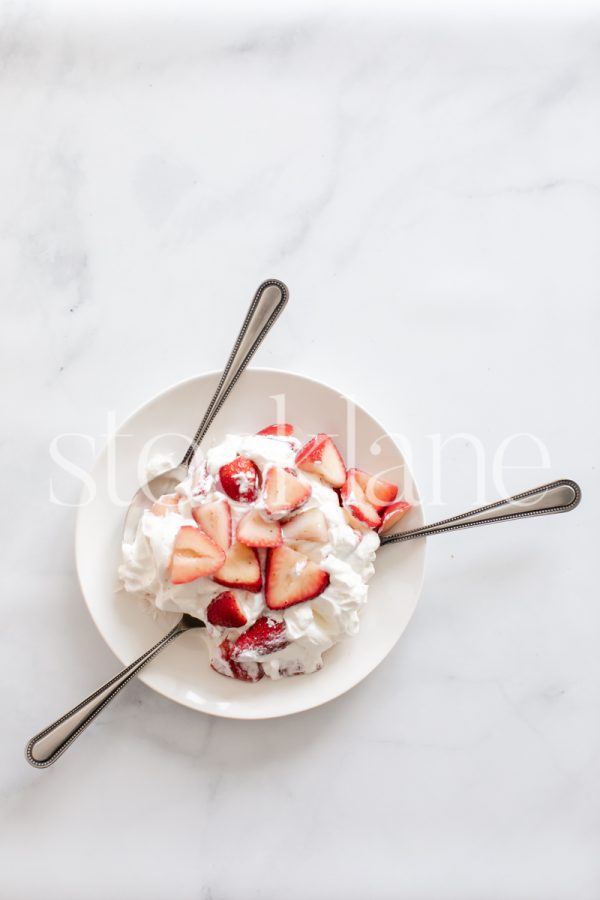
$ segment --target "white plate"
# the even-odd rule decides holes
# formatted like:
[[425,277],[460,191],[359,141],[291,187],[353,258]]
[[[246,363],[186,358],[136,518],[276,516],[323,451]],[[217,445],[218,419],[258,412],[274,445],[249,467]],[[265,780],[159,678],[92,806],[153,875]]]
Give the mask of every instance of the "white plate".
[[[183,634],[138,676],[145,684],[167,697],[193,709],[219,716],[244,719],[272,718],[306,710],[333,699],[361,681],[385,658],[402,634],[416,606],[423,580],[425,543],[422,539],[379,549],[375,573],[369,585],[369,601],[362,613],[360,634],[337,645],[324,655],[324,667],[314,674],[272,681],[268,677],[254,684],[227,678],[211,670],[200,634],[193,631]],[[93,469],[96,497],[79,509],[76,534],[77,569],[86,604],[100,633],[122,663],[127,665],[160,639],[178,616],[164,613],[155,621],[129,596],[118,590],[117,569],[120,559],[120,543],[125,507],[139,485],[138,465],[143,446],[157,437],[155,451],[183,454],[219,379],[218,373],[209,373],[175,385],[143,406],[127,420],[101,453]],[[302,438],[321,431],[334,435],[346,462],[374,472],[388,470],[389,477],[400,485],[401,494],[412,488],[413,496],[419,498],[412,476],[398,447],[374,418],[354,404],[356,460],[348,459],[347,434],[348,399],[337,390],[309,378],[277,370],[251,369],[242,376],[217,418],[203,445],[209,448],[230,432],[254,432],[276,420],[277,397],[285,397],[285,421],[293,422]],[[403,529],[423,525],[421,506],[417,505],[402,522]],[[110,487],[111,476],[115,483],[117,501]]]

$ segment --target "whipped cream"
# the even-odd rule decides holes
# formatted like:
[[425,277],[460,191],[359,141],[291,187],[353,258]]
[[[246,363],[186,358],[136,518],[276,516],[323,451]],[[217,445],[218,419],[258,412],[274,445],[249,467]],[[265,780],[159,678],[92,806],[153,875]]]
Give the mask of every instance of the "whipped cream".
[[[301,443],[294,438],[256,435],[228,435],[221,443],[204,453],[197,451],[187,477],[175,488],[180,501],[161,516],[147,509],[140,520],[133,543],[123,543],[119,576],[125,591],[155,610],[190,613],[206,622],[206,629],[202,632],[213,668],[225,675],[232,675],[231,667],[222,650],[223,641],[234,641],[262,616],[285,624],[286,646],[266,655],[250,648],[237,657],[253,680],[260,672],[274,679],[289,675],[314,672],[322,667],[322,654],[343,638],[356,634],[359,628],[359,612],[367,601],[367,583],[374,571],[375,554],[380,542],[377,533],[370,530],[360,534],[347,523],[336,492],[317,477],[295,469],[295,457]],[[311,496],[297,513],[316,507],[321,510],[327,522],[327,539],[326,543],[295,541],[288,545],[304,554],[329,574],[329,583],[319,596],[279,611],[270,609],[265,604],[264,589],[257,593],[237,589],[233,591],[248,622],[243,628],[224,628],[207,622],[206,611],[211,601],[226,589],[208,577],[202,577],[188,583],[175,585],[170,581],[170,566],[175,539],[182,525],[196,526],[191,509],[208,501],[226,499],[231,508],[233,535],[240,519],[250,508],[248,503],[234,501],[222,491],[218,471],[238,456],[250,458],[261,471],[263,481],[270,465],[293,469],[299,480],[311,486]],[[263,573],[267,550],[258,550]],[[152,472],[161,468],[161,461],[151,461]],[[260,497],[252,506],[265,510]]]

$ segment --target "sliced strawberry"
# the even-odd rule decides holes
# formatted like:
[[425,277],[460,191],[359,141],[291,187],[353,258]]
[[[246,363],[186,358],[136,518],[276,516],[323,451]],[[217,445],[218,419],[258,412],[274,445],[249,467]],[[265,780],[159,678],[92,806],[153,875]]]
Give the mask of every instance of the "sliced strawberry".
[[399,501],[388,506],[382,514],[382,523],[378,530],[380,534],[386,533],[388,531],[411,509],[411,503],[404,501]]
[[346,479],[346,469],[342,458],[335,444],[327,434],[319,433],[300,449],[296,457],[296,465],[302,470],[319,476],[334,488],[342,487]]
[[164,516],[169,512],[177,512],[180,497],[176,493],[162,495],[153,505],[150,512],[156,516]]
[[398,492],[398,486],[392,483],[383,480],[371,475],[364,471],[356,468],[348,470],[348,477],[352,474],[364,492],[366,500],[373,505],[379,514],[386,508],[396,499]]
[[341,491],[342,504],[349,510],[353,517],[373,528],[377,528],[381,523],[381,519],[374,506],[366,499],[365,494],[354,473],[355,469],[350,471]]
[[283,525],[283,535],[286,541],[312,541],[325,543],[328,539],[328,534],[327,521],[321,509],[313,508],[300,513],[286,521]]
[[227,552],[224,563],[212,577],[215,582],[226,587],[244,589],[255,593],[261,590],[262,584],[262,578],[259,560],[256,550],[236,542]]
[[234,594],[230,591],[224,591],[214,598],[207,607],[207,619],[210,624],[217,626],[231,628],[236,628],[243,627],[247,622],[247,618],[240,607]]
[[310,497],[312,490],[310,486],[300,481],[293,471],[276,466],[272,466],[268,471],[263,487],[263,494],[266,512],[270,515],[275,516],[298,509]]
[[250,651],[260,655],[267,655],[282,649],[288,645],[289,641],[286,636],[286,627],[285,622],[275,620],[267,616],[262,616],[245,632],[238,637],[231,652],[231,659],[236,660],[244,653]]
[[219,475],[224,492],[233,500],[250,503],[255,501],[258,495],[260,476],[259,470],[253,461],[244,457],[237,457],[231,462],[226,464],[220,468]]
[[261,515],[256,508],[246,512],[238,524],[236,532],[236,537],[239,542],[250,547],[254,547],[271,548],[280,546],[283,542],[281,526],[276,522],[266,521]]
[[[255,682],[261,679],[264,675],[264,671],[259,663],[250,663],[246,665],[243,663],[237,662],[232,659],[232,653],[234,646],[233,642],[228,640],[224,640],[219,647],[220,654],[223,661],[235,679],[251,682]],[[226,674],[213,663],[211,663],[212,668],[220,674]]]
[[271,425],[263,429],[257,433],[258,435],[271,436],[277,436],[288,437],[294,435],[294,426],[287,423],[281,424]]
[[328,586],[330,579],[329,574],[321,569],[304,554],[296,551],[284,546],[269,551],[267,562],[265,594],[266,605],[270,608],[279,610],[316,597]]
[[365,523],[355,518],[347,507],[343,507],[343,513],[348,524],[352,528],[356,531],[360,533],[361,537],[364,532],[369,531],[369,526]]
[[192,516],[197,523],[223,550],[227,551],[231,545],[232,537],[232,528],[231,509],[229,504],[224,498],[201,505],[192,509]]
[[225,554],[222,548],[217,544],[204,532],[194,526],[182,526],[179,530],[175,539],[171,564],[171,582],[176,585],[190,582],[204,576],[211,575],[220,570],[225,560]]

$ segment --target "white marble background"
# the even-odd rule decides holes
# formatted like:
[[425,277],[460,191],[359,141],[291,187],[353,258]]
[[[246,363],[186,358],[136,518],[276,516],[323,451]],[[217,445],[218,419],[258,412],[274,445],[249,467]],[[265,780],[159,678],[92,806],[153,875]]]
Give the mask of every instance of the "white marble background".
[[[0,895],[8,900],[165,900],[406,898],[410,900],[595,900],[600,896],[600,607],[597,584],[600,169],[600,6],[473,12],[322,6],[252,15],[170,3],[98,9],[24,2],[0,2],[0,271],[2,399],[2,690]],[[256,284],[272,274],[288,282],[293,300],[256,362],[301,371],[337,384],[410,440],[430,519],[475,503],[474,450],[465,438],[443,450],[445,508],[433,507],[433,434],[474,433],[486,448],[485,492],[495,500],[491,461],[502,440],[513,433],[533,432],[549,447],[550,468],[541,472],[539,452],[526,437],[511,446],[508,479],[511,492],[565,474],[582,482],[585,502],[571,515],[432,539],[425,590],[415,618],[397,649],[364,684],[328,706],[285,720],[249,723],[211,719],[173,705],[136,682],[51,771],[31,771],[22,756],[25,739],[117,670],[115,659],[95,631],[76,585],[73,557],[74,509],[49,502],[49,482],[63,502],[74,502],[80,485],[50,462],[48,445],[59,432],[79,432],[62,447],[89,468],[112,411],[118,420],[169,383],[221,365]]]

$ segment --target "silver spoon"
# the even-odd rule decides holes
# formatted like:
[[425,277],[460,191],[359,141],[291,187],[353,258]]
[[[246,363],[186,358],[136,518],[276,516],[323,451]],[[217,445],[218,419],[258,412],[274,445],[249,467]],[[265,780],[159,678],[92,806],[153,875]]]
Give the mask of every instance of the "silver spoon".
[[[191,629],[204,627],[204,622],[185,613],[178,623],[156,644],[121,672],[74,708],[31,739],[25,749],[27,761],[36,768],[45,768],[55,762],[58,758],[131,679],[166,646],[179,635]],[[581,491],[578,485],[570,480],[560,480],[442,521],[410,531],[387,535],[382,538],[382,545],[410,540],[416,538],[489,523],[570,511],[577,506],[581,498]]]
[[[283,283],[275,279],[269,279],[260,285],[252,301],[219,383],[196,433],[179,466],[157,476],[141,487],[134,496],[125,516],[123,539],[129,543],[134,539],[141,514],[161,495],[169,492],[185,478],[193,455],[244,369],[285,306],[289,297],[289,291]],[[27,758],[34,766],[48,766],[55,760],[136,672],[177,636],[192,627],[203,627],[204,623],[185,614],[174,629],[134,663],[30,742],[27,747]]]
[[549,514],[572,511],[579,503],[581,498],[581,490],[576,482],[568,479],[561,479],[553,482],[444,520],[412,530],[384,535],[381,540],[381,545],[404,542],[419,537],[448,532],[479,525]]
[[138,489],[132,500],[125,517],[123,532],[123,540],[130,544],[135,538],[139,521],[145,509],[149,508],[161,495],[172,492],[177,485],[186,478],[189,465],[197,449],[235,384],[253,355],[287,303],[289,295],[287,287],[278,280],[270,279],[260,285],[255,295],[215,392],[195,435],[182,460],[178,466],[158,475]]

